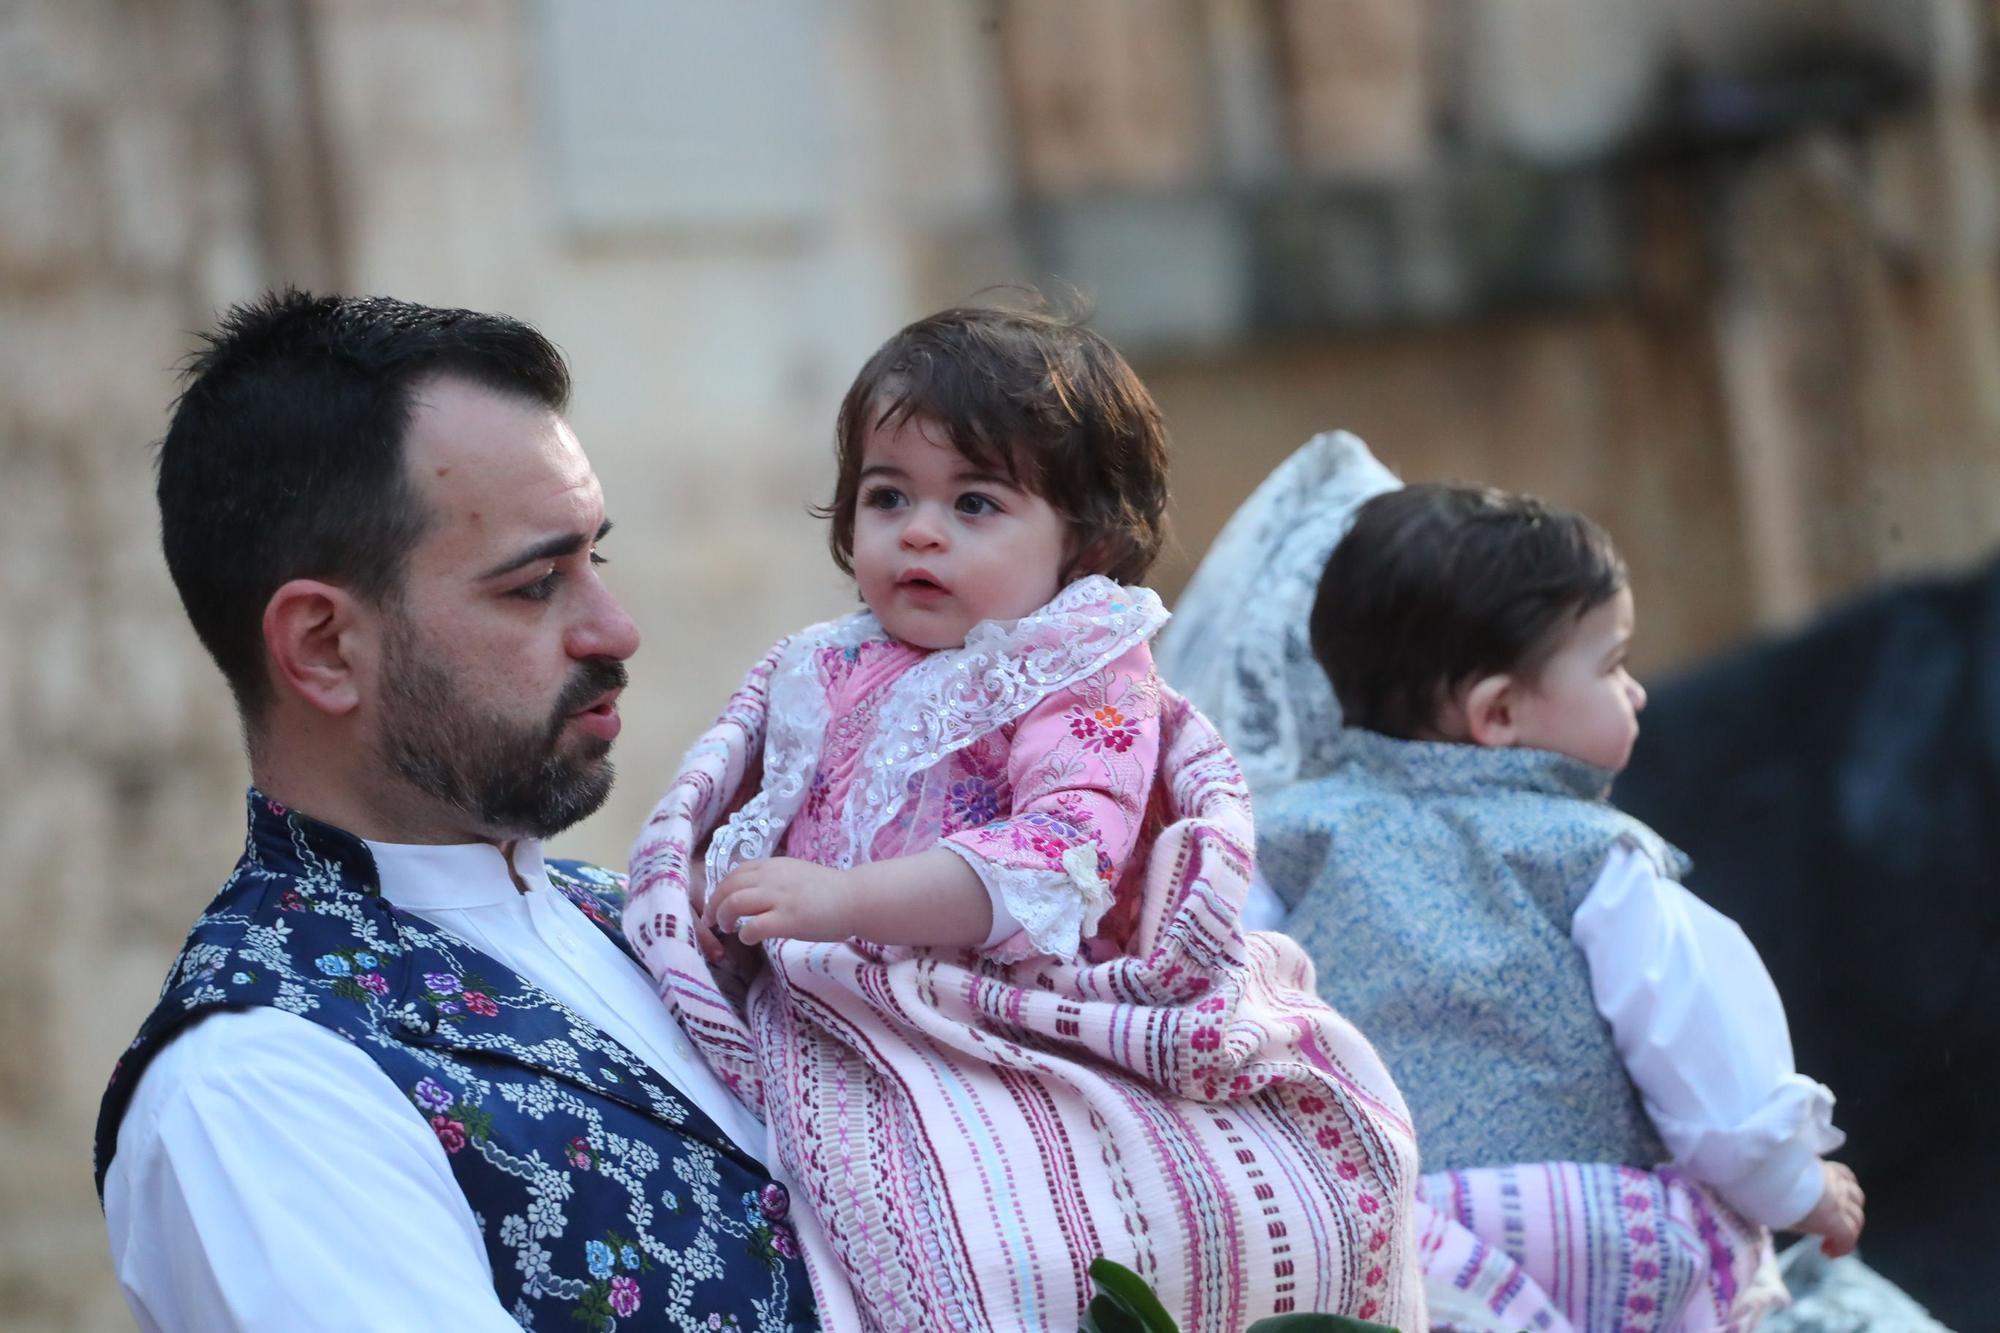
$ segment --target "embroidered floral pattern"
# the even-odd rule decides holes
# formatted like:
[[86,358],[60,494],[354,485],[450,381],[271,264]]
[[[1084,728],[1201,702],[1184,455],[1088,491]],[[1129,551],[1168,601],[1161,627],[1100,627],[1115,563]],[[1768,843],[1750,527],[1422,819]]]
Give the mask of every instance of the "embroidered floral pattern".
[[797,1259],[800,1255],[793,1230],[782,1221],[789,1209],[789,1198],[783,1187],[774,1183],[757,1192],[750,1192],[742,1196],[743,1212],[750,1225],[749,1251],[763,1262],[774,1265],[782,1259]]
[[[1015,622],[983,622],[974,628],[963,648],[925,655],[899,677],[894,706],[876,720],[840,817],[844,845],[828,863],[847,869],[906,808],[911,778],[1018,718],[1053,692],[1089,675],[1150,636],[1167,617],[1156,596],[1140,588],[1127,594],[1106,578],[1091,576],[1074,582],[1043,610]],[[803,805],[836,714],[828,707],[827,649],[857,649],[860,672],[872,644],[888,643],[873,616],[865,613],[809,629],[780,647],[770,682],[763,788],[713,837],[709,857],[710,883],[744,860],[770,854]]]
[[642,1288],[632,1275],[652,1272],[653,1264],[632,1242],[614,1231],[605,1233],[605,1238],[589,1240],[583,1246],[584,1263],[593,1281],[588,1285],[572,1311],[572,1317],[590,1329],[608,1329],[614,1326],[614,1318],[623,1319],[637,1313],[642,1303]]
[[498,1002],[492,996],[492,987],[475,973],[462,975],[433,971],[423,977],[424,998],[433,1004],[441,1018],[449,1022],[462,1023],[467,1014],[488,1018],[496,1017],[500,1011]]
[[998,787],[987,779],[977,775],[971,775],[951,783],[948,796],[949,816],[945,832],[951,832],[992,822],[1000,814],[1000,793]]
[[1086,749],[1122,752],[1128,751],[1139,734],[1137,726],[1114,706],[1107,704],[1087,711],[1083,705],[1071,706],[1068,728],[1073,736],[1083,741]]
[[448,1153],[460,1152],[469,1142],[483,1141],[491,1135],[492,1116],[476,1104],[456,1097],[431,1078],[423,1078],[409,1093],[419,1111],[428,1113],[428,1123]]
[[373,951],[349,949],[325,953],[314,960],[314,967],[324,976],[332,979],[332,990],[337,996],[364,1002],[387,995],[390,984],[377,969],[381,964],[381,958]]

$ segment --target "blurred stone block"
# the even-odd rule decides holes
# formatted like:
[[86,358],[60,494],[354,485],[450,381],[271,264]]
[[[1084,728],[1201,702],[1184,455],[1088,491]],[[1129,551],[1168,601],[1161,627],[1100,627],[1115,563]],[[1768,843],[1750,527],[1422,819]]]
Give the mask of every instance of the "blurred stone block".
[[834,185],[834,118],[826,89],[829,13],[811,0],[772,0],[752,5],[658,5],[649,0],[602,0],[589,6],[540,4],[542,75],[558,205],[584,231],[670,227],[790,226],[820,218]]
[[1205,34],[1214,91],[1214,132],[1220,178],[1231,186],[1259,186],[1281,181],[1290,169],[1289,151],[1285,142],[1278,32],[1269,6],[1261,0],[1204,0]]
[[1431,5],[1425,0],[1281,0],[1279,8],[1293,147],[1301,169],[1314,176],[1403,177],[1419,172],[1432,156],[1433,77],[1431,55]]
[[1000,11],[1008,82],[1012,93],[1021,175],[1029,190],[1048,193],[1107,187],[1166,187],[1191,185],[1205,173],[1210,148],[1205,111],[1209,92],[1203,68],[1200,23],[1190,0],[1097,0],[1085,5],[1063,0],[1015,0]]
[[1464,118],[1466,139],[1539,163],[1560,166],[1597,158],[1633,136],[1655,104],[1664,70],[1658,13],[1663,7],[1650,0],[1480,0],[1463,9],[1467,25],[1459,51],[1464,71]]
[[1333,188],[1270,197],[1250,209],[1250,270],[1253,275],[1252,323],[1261,330],[1298,332],[1473,315],[1498,309],[1600,298],[1622,288],[1630,270],[1629,241],[1621,224],[1615,179],[1598,174],[1542,175],[1490,162],[1402,186]]
[[1237,204],[1223,194],[1160,197],[1134,194],[1075,198],[1050,203],[1038,211],[1032,224],[1042,265],[1056,280],[1079,288],[1095,309],[1094,325],[1115,343],[1167,347],[1208,347],[1239,337],[1247,330],[1250,290],[1246,234]]

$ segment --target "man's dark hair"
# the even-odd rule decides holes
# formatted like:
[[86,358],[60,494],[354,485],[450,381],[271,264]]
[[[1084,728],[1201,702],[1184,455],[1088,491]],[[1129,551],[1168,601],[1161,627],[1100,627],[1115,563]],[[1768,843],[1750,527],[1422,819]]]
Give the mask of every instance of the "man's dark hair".
[[399,595],[409,554],[432,518],[406,472],[403,444],[419,387],[434,376],[454,376],[561,411],[569,398],[570,376],[560,352],[533,328],[505,316],[423,306],[386,298],[318,296],[287,289],[232,308],[186,365],[185,384],[157,457],[157,491],[166,561],[194,629],[225,675],[247,724],[254,728],[267,701],[261,619],[272,593],[293,578],[316,578],[341,584],[379,606]]
[[818,512],[832,521],[828,541],[837,566],[851,574],[855,516],[865,443],[870,433],[919,417],[940,423],[951,446],[974,465],[1003,476],[1044,499],[1069,523],[1071,541],[1065,579],[1096,572],[1123,583],[1139,582],[1151,566],[1164,538],[1167,450],[1163,419],[1150,394],[1121,355],[1080,320],[1037,308],[965,307],[949,309],[912,323],[888,340],[862,368],[841,404],[837,420],[837,478],[833,500]]
[[1537,675],[1574,621],[1616,595],[1626,584],[1626,570],[1605,530],[1586,517],[1528,496],[1486,488],[1423,483],[1380,494],[1360,506],[1351,529],[1333,551],[1320,580],[1309,624],[1312,648],[1350,724],[1405,740],[1419,738],[1434,730],[1440,710],[1455,689],[1491,674]]

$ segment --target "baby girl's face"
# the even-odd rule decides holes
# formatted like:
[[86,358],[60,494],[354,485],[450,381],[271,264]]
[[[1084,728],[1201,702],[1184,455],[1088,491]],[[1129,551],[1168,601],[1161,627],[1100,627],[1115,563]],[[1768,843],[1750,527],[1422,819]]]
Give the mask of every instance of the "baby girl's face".
[[915,646],[932,650],[963,645],[969,629],[983,620],[1020,618],[1040,608],[1055,596],[1067,553],[1068,525],[1047,501],[1002,477],[983,472],[951,446],[941,425],[920,416],[873,430],[864,442],[851,557],[861,597],[891,635]]
[[1634,625],[1634,604],[1628,588],[1576,620],[1535,681],[1517,700],[1517,744],[1557,752],[1615,772],[1626,766],[1638,733],[1637,715],[1646,705],[1646,691],[1626,670],[1626,653]]

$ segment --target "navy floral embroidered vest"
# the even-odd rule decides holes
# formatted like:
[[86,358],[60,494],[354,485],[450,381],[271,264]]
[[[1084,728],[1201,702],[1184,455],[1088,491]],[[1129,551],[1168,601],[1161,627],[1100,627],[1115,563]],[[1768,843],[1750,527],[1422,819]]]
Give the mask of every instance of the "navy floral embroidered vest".
[[[788,1224],[786,1191],[645,1062],[542,990],[459,939],[395,908],[379,894],[374,861],[363,842],[251,791],[249,843],[233,874],[190,933],[156,1007],[113,1072],[96,1127],[96,1175],[100,1196],[125,1109],[147,1062],[187,1025],[213,1012],[274,1005],[337,1032],[372,1058],[434,1130],[481,1227],[500,1300],[524,1326],[608,1330],[625,1327],[817,1330],[809,1281]],[[622,949],[620,880],[594,867],[550,862],[550,879]]]

